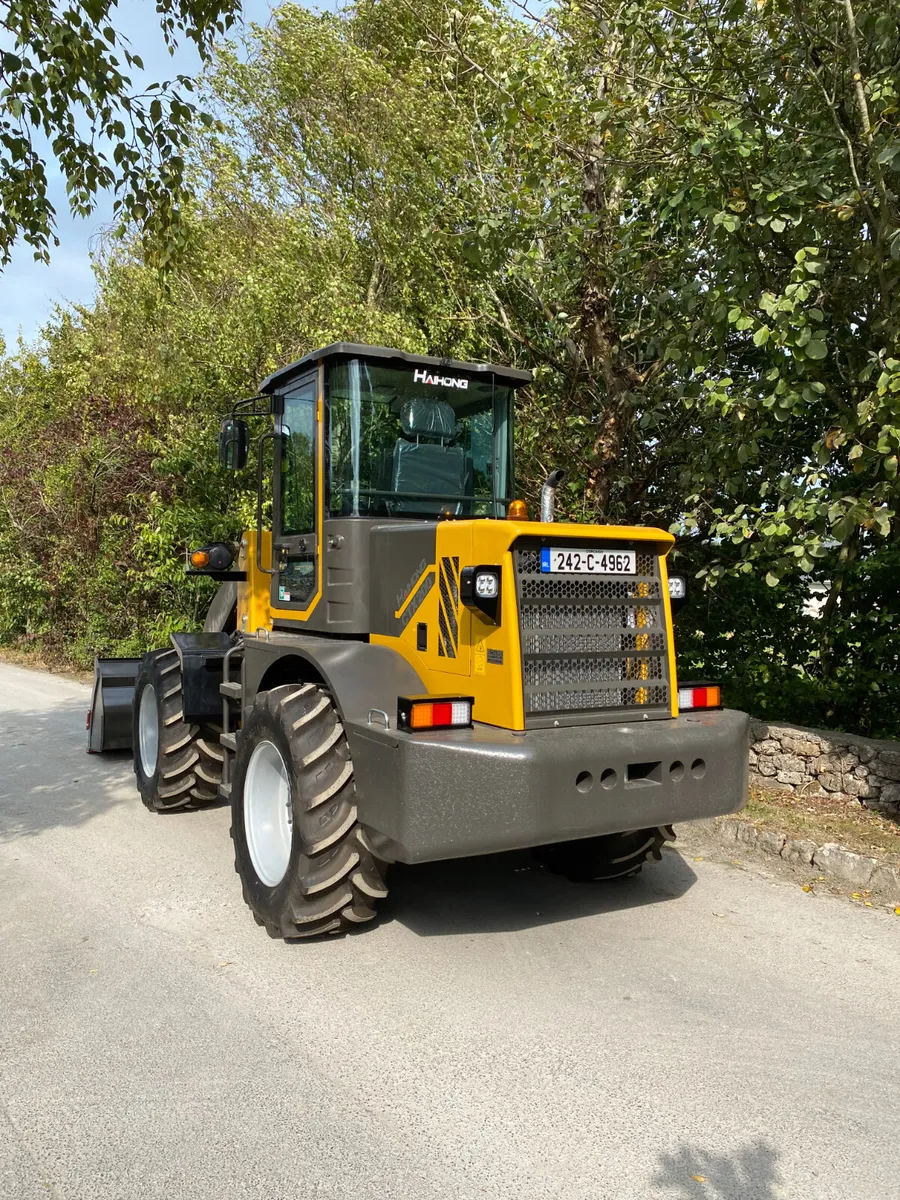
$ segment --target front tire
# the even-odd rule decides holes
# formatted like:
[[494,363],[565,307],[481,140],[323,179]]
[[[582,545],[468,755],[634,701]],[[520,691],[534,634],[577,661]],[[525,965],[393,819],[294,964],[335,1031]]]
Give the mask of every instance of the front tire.
[[159,812],[208,805],[216,800],[222,773],[223,754],[214,730],[184,721],[181,668],[177,653],[173,650],[157,650],[145,656],[135,684],[133,727],[133,747],[136,782],[143,804],[152,811]]
[[542,846],[535,850],[535,857],[551,872],[565,877],[574,882],[605,881],[637,875],[646,861],[660,861],[662,848],[667,841],[674,841],[675,833],[670,825]]
[[238,734],[232,790],[232,833],[235,851],[235,868],[241,878],[244,898],[258,922],[274,937],[294,938],[344,932],[375,917],[375,903],[386,895],[386,865],[374,854],[357,819],[356,794],[348,741],[331,697],[323,688],[310,683],[281,686],[257,695],[254,706]]

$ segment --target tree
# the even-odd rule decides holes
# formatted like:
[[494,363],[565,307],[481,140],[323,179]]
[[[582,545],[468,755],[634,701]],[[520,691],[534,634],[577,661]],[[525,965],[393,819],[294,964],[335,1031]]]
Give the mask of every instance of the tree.
[[[92,620],[91,645],[128,646],[122,613],[139,613],[146,642],[192,611],[174,551],[196,531],[241,521],[241,493],[227,512],[199,449],[229,395],[252,388],[270,368],[330,340],[373,341],[462,358],[505,361],[534,370],[535,386],[521,397],[516,474],[532,500],[548,467],[569,469],[560,503],[572,519],[656,523],[679,534],[678,562],[698,578],[697,595],[678,620],[686,669],[731,682],[730,698],[763,714],[895,733],[900,689],[900,597],[885,584],[897,564],[900,433],[900,241],[898,235],[900,33],[878,5],[857,14],[852,0],[698,0],[683,14],[655,0],[559,0],[537,16],[498,0],[360,0],[339,17],[285,5],[242,46],[218,49],[204,102],[222,124],[193,135],[189,162],[198,195],[186,211],[184,252],[164,294],[131,240],[112,239],[99,271],[99,303],[51,324],[45,347],[7,364],[0,381],[0,454],[24,471],[1,492],[0,638],[30,625],[70,647]],[[98,426],[116,419],[129,453],[114,470]],[[97,592],[67,586],[76,561],[80,578],[99,563]],[[820,617],[807,612],[811,585],[825,593]],[[120,597],[108,575],[110,556],[123,565]]]
[[[185,194],[185,151],[198,109],[184,97],[195,86],[190,78],[180,74],[174,83],[150,84],[145,94],[134,94],[128,70],[142,69],[142,61],[111,22],[114,0],[72,0],[64,8],[53,0],[7,0],[0,24],[0,152],[0,268],[9,261],[12,246],[20,235],[38,260],[47,261],[54,244],[55,211],[48,194],[45,141],[65,180],[71,211],[78,216],[90,215],[100,190],[115,189],[115,213],[141,227],[163,266],[169,262],[179,242],[179,213]],[[239,10],[239,0],[158,0],[156,5],[165,42],[172,51],[181,35],[191,39],[203,57],[209,56],[214,36],[226,32]]]
[[[563,501],[576,519],[651,521],[680,534],[682,560],[710,586],[735,573],[756,597],[755,575],[773,590],[751,655],[741,650],[742,608],[732,588],[711,625],[722,632],[716,665],[730,658],[758,712],[769,702],[797,715],[799,682],[812,717],[883,710],[886,668],[896,667],[894,598],[865,610],[900,532],[897,516],[900,370],[900,139],[896,87],[900,71],[900,35],[888,12],[824,0],[704,0],[682,15],[656,0],[561,0],[538,16],[498,4],[360,0],[342,22],[286,10],[242,63],[222,59],[217,90],[252,173],[271,194],[311,208],[324,228],[345,228],[372,269],[369,302],[415,320],[432,350],[512,361],[535,370],[537,384],[520,413],[519,468],[532,492],[546,469],[563,461],[570,473]],[[819,619],[804,612],[812,584],[827,589]],[[713,639],[693,638],[681,622],[698,670]],[[880,654],[862,656],[857,645],[862,627]]]

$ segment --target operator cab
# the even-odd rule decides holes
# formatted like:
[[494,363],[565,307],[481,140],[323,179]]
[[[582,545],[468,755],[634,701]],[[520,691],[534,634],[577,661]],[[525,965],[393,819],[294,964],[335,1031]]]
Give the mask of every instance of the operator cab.
[[512,455],[512,404],[515,387],[529,379],[525,372],[407,355],[397,351],[337,343],[269,376],[261,390],[273,395],[281,417],[283,487],[290,493],[308,490],[312,442],[311,406],[317,384],[321,383],[324,413],[326,517],[386,517],[390,518],[503,517],[510,492]]
[[489,377],[470,377],[456,370],[357,358],[328,364],[325,371],[326,406],[329,416],[329,516],[362,516],[430,518],[460,516],[498,516],[508,494],[512,389]]
[[[337,342],[271,374],[260,387],[275,419],[274,429],[258,439],[257,571],[271,578],[271,603],[279,621],[301,622],[311,630],[367,633],[369,626],[359,588],[370,557],[378,558],[378,528],[431,524],[443,520],[505,517],[513,490],[513,404],[516,389],[531,381],[530,373],[509,368],[426,357],[386,348]],[[224,466],[237,467],[246,461],[249,437],[239,404],[220,436],[220,458]],[[274,441],[271,542],[262,527],[265,487],[264,446]],[[417,562],[422,558],[416,540],[408,542]]]

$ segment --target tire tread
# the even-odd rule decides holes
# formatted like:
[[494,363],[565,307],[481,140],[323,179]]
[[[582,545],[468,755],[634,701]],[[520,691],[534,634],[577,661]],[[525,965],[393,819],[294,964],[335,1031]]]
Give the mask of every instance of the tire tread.
[[[241,877],[245,902],[273,936],[292,938],[343,933],[375,918],[374,902],[387,896],[386,865],[375,856],[358,821],[354,776],[346,734],[329,692],[318,684],[287,684],[257,695],[253,713],[260,713],[258,726],[252,714],[237,735],[236,778],[242,783],[233,790],[233,838],[237,827],[243,830],[243,773],[255,743],[275,721],[290,748],[295,830],[300,840],[300,851],[282,901],[275,899],[277,888],[266,901],[254,900],[254,886],[249,886],[243,870],[253,868],[235,838],[235,868]],[[244,731],[252,722],[254,733],[250,736]]]
[[[142,802],[151,811],[160,812],[207,805],[215,801],[222,774],[223,755],[213,732],[206,727],[184,721],[180,662],[174,648],[153,651],[145,656],[135,694],[135,730],[137,726],[137,710],[141,679],[146,676],[156,690],[160,712],[160,749],[155,783],[143,775],[135,736],[134,766]],[[171,678],[177,671],[177,678]]]
[[640,872],[645,862],[660,861],[664,844],[676,838],[672,825],[645,829],[631,830],[625,832],[571,842],[558,843],[536,848],[535,856],[550,872],[562,875],[574,882],[605,881],[633,876]]

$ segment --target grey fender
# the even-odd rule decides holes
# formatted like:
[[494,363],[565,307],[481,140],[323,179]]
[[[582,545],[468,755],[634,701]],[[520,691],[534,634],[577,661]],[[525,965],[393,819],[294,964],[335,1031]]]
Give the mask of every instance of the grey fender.
[[[243,682],[245,703],[251,703],[257,692],[285,683],[321,679],[332,695],[352,741],[352,725],[367,726],[369,713],[378,709],[387,716],[391,730],[395,728],[398,696],[420,694],[427,690],[415,669],[392,648],[358,641],[334,641],[323,638],[277,633],[268,640],[246,637]],[[373,723],[383,726],[382,716],[373,716]]]
[[232,618],[236,611],[237,601],[237,582],[227,581],[221,583],[214,596],[207,613],[203,627],[203,632],[233,632],[235,625]]

